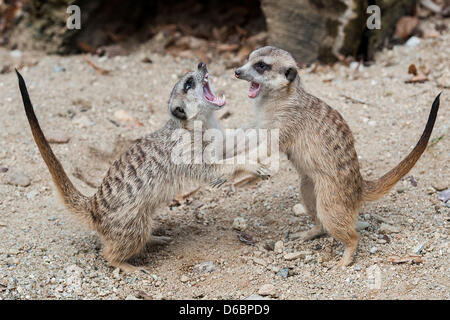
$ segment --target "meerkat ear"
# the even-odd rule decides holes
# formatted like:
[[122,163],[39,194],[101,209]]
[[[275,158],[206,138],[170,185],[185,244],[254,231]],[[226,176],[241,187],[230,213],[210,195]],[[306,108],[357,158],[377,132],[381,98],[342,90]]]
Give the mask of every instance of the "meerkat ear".
[[285,75],[288,81],[292,82],[296,77],[297,75],[297,70],[294,68],[289,68],[285,71]]
[[184,106],[176,106],[178,107],[174,107],[171,112],[173,116],[181,120],[186,120],[187,118],[187,117]]

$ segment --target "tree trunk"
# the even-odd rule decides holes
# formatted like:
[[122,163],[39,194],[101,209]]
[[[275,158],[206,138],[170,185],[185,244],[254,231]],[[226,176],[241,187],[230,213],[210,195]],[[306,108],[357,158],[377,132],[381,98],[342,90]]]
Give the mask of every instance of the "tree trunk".
[[[293,54],[296,59],[303,63],[308,64],[317,60],[328,63],[336,60],[339,55],[362,56],[368,59],[372,59],[375,51],[382,47],[384,41],[392,36],[397,20],[404,15],[410,15],[415,11],[416,0],[285,0],[262,0],[262,9],[265,15],[270,41],[274,45],[285,49]],[[381,29],[367,30],[366,21],[369,16],[366,12],[368,5],[379,5],[381,12]]]

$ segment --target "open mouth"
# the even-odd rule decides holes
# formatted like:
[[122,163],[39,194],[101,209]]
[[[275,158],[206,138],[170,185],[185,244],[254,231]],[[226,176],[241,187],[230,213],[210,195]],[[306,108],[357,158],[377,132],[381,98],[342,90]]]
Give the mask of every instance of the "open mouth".
[[224,106],[226,102],[225,97],[226,96],[218,97],[216,96],[211,88],[209,84],[208,78],[208,74],[206,73],[203,80],[203,96],[205,100],[215,105],[220,107]]
[[248,97],[253,98],[255,98],[258,94],[260,90],[260,84],[252,81],[250,87],[248,91]]

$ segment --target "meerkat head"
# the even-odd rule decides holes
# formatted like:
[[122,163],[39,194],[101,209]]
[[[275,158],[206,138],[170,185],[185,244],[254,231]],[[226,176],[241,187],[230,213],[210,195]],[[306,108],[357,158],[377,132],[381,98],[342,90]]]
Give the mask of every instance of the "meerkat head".
[[183,121],[196,119],[209,116],[212,112],[221,108],[225,105],[225,96],[217,97],[214,93],[208,79],[208,73],[206,65],[200,61],[196,71],[186,73],[181,80],[179,80],[172,90],[169,101],[169,113],[174,118]]
[[248,62],[235,70],[235,75],[237,78],[251,82],[251,83],[248,93],[249,98],[255,98],[261,94],[270,94],[288,88],[298,77],[298,70],[296,62],[290,53],[278,48],[269,46],[267,46],[254,50],[249,56]]

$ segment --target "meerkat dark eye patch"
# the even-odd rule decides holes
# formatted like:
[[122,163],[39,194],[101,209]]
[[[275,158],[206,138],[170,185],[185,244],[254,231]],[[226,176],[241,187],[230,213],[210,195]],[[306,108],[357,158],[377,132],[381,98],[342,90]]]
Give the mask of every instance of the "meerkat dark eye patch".
[[179,106],[177,107],[175,107],[172,111],[172,115],[177,118],[181,120],[186,120],[187,118],[187,116],[183,107]]
[[288,81],[292,82],[295,79],[297,75],[297,70],[293,68],[289,68],[285,71],[285,75]]
[[264,63],[266,62],[261,61],[254,63],[253,67],[259,74],[263,74],[266,70],[271,70],[271,65]]
[[189,77],[184,84],[183,89],[185,93],[187,93],[189,89],[194,88],[195,88],[195,82],[193,78],[194,77]]

